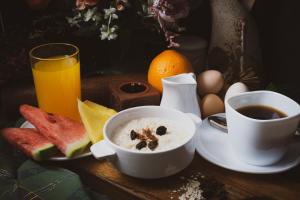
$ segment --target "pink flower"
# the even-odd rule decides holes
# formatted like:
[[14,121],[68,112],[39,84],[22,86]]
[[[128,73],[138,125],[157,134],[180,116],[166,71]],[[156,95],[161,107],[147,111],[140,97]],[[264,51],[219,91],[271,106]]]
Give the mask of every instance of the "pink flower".
[[76,0],[76,6],[78,10],[82,10],[86,8],[86,7],[95,6],[98,2],[98,0]]
[[190,9],[189,2],[188,0],[155,0],[153,4],[153,8],[157,11],[161,18],[168,22],[174,22],[179,19],[187,17],[188,14]]
[[180,45],[174,41],[175,37],[179,36],[179,32],[182,32],[185,28],[180,26],[178,22],[179,20],[188,16],[190,9],[189,0],[154,0],[153,4],[151,9],[159,24],[164,33],[167,42],[169,42],[169,47],[175,47]]

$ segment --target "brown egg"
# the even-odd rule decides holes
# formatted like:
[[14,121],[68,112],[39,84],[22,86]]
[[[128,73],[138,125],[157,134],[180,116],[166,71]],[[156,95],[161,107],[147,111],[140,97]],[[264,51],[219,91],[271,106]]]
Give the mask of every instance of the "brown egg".
[[225,107],[223,101],[217,95],[213,94],[209,94],[205,96],[204,96],[201,101],[201,110],[202,118],[205,118],[209,116],[214,114],[219,113],[225,112]]
[[217,94],[222,88],[224,84],[224,79],[221,73],[221,72],[214,70],[207,70],[198,75],[197,79],[198,85],[198,93],[202,96],[203,96],[207,94]]

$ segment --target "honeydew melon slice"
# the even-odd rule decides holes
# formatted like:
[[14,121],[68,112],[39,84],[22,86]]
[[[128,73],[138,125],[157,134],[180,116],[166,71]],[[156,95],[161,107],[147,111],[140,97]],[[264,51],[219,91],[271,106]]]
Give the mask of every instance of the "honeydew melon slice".
[[118,114],[116,113],[118,112],[113,109],[103,106],[88,100],[85,100],[84,103],[94,110],[94,111],[102,114],[103,115],[107,115],[109,117],[114,116],[112,115]]
[[117,113],[116,111],[97,104],[90,101],[80,102],[82,101],[78,100],[78,107],[81,118],[84,125],[86,129],[90,139],[92,142],[94,144],[99,141],[103,139],[103,127],[107,120],[112,116]]

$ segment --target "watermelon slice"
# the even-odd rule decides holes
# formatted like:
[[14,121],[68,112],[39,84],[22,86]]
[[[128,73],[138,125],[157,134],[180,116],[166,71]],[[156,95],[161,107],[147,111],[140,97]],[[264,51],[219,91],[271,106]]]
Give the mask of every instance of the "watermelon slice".
[[43,135],[50,141],[57,146],[57,147],[65,156],[69,158],[73,156],[82,152],[90,142],[89,138],[83,125],[81,122],[78,122],[63,116],[55,114],[49,114],[35,107],[27,105],[20,106],[20,111],[23,116],[36,127],[39,132]]
[[36,130],[31,128],[6,128],[1,131],[2,135],[6,140],[24,153],[28,156],[31,157],[36,160],[42,160],[50,156],[56,152],[57,150],[54,144],[52,143],[46,138],[42,135]]

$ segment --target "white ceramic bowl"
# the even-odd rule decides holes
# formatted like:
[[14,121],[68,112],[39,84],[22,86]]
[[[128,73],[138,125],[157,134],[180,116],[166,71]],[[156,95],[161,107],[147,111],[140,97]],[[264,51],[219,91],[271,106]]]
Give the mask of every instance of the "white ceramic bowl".
[[[166,108],[158,106],[143,106],[132,108],[122,111],[107,121],[104,127],[104,140],[101,141],[91,146],[91,151],[95,158],[98,159],[108,158],[114,165],[118,169],[123,173],[133,177],[151,179],[164,177],[172,175],[186,168],[191,162],[194,156],[195,150],[195,141],[196,128],[201,122],[200,118],[190,113],[186,114],[174,109]],[[110,140],[116,128],[134,119],[144,118],[145,117],[157,117],[175,121],[186,130],[189,135],[189,138],[181,144],[174,148],[162,151],[142,152],[126,149],[117,145]]]

